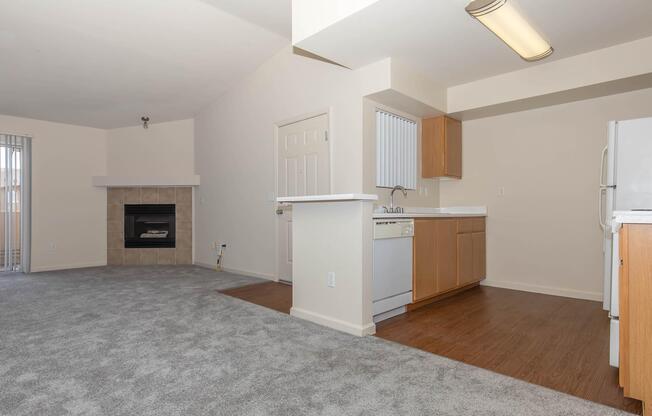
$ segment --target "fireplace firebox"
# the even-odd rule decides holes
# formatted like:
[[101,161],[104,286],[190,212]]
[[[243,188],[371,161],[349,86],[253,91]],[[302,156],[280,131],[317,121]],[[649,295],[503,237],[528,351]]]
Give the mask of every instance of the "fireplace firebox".
[[124,248],[175,248],[175,204],[144,204],[132,205],[124,204]]

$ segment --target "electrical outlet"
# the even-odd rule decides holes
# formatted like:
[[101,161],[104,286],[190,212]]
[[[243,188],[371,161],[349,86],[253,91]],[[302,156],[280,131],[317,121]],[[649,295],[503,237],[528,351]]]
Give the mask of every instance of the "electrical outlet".
[[328,274],[327,283],[328,287],[335,287],[336,282],[335,279],[335,273],[333,272],[328,272]]

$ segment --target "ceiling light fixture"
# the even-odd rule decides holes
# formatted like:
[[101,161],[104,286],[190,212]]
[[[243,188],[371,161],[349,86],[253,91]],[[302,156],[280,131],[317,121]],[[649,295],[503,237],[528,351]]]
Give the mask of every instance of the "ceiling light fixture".
[[469,14],[477,19],[486,27],[496,35],[525,60],[530,62],[540,60],[552,54],[554,50],[550,45],[528,22],[512,3],[507,0],[475,0],[467,5],[466,10]]

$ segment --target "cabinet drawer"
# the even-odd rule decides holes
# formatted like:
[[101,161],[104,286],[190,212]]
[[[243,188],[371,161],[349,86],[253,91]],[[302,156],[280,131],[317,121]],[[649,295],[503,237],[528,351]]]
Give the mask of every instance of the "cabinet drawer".
[[458,220],[458,233],[485,232],[485,217],[473,217],[471,218],[462,218]]
[[473,228],[474,218],[462,218],[458,220],[458,233],[469,233],[473,231]]
[[484,217],[481,217],[477,218],[473,218],[472,221],[472,232],[484,232],[485,230],[485,219]]

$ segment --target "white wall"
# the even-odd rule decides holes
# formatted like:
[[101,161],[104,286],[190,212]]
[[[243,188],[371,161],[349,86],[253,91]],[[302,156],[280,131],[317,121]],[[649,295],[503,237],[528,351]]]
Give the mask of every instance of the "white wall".
[[[341,201],[339,202],[307,203],[295,204],[293,216],[294,260],[293,268],[292,315],[359,336],[375,333],[375,326],[372,319],[372,241],[373,231],[371,218],[374,201]],[[334,273],[335,283],[333,287],[328,286],[328,273]]]
[[379,0],[296,0],[292,2],[292,39],[294,45],[335,23],[374,3]]
[[[613,82],[652,73],[652,56],[649,52],[652,47],[652,36],[566,58],[547,62],[520,70],[497,75],[448,88],[447,100],[449,113],[465,112],[469,110],[494,106],[512,102],[517,107],[528,103],[528,99],[555,94],[554,99],[557,103],[575,100],[578,93],[587,94],[582,88],[594,86],[593,96],[608,94]],[[624,91],[630,91],[632,85],[624,82],[623,88],[630,88]]]
[[104,189],[91,187],[91,176],[106,174],[106,134],[105,130],[0,115],[0,132],[28,135],[32,137],[32,271],[102,265],[106,264],[106,193]]
[[274,124],[306,113],[330,109],[330,137],[332,149],[332,193],[362,192],[362,101],[359,74],[350,70],[292,54],[289,46],[264,64],[256,71],[210,106],[198,114],[195,120],[195,153],[196,173],[202,176],[202,184],[199,188],[195,214],[197,225],[195,253],[197,262],[214,264],[214,257],[211,242],[220,241],[228,243],[224,263],[226,268],[272,277],[276,274],[276,221],[274,197],[275,185]]
[[[652,116],[652,88],[629,93],[471,121],[463,122],[463,164],[464,178],[460,181],[441,181],[440,186],[440,202],[442,206],[467,205],[488,205],[487,246],[488,284],[600,300],[602,291],[602,232],[598,225],[598,190],[601,152],[607,141],[607,124],[609,120]],[[501,187],[505,190],[504,196],[497,196]]]
[[194,175],[194,119],[150,124],[148,129],[138,126],[107,130],[107,167],[108,175],[123,176],[157,176],[164,177],[185,176]]

